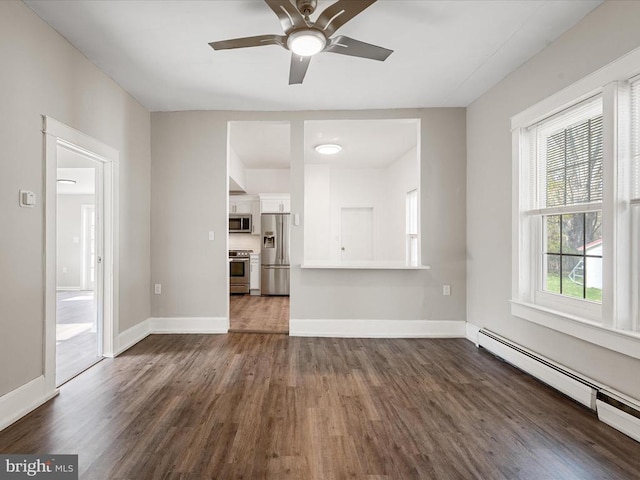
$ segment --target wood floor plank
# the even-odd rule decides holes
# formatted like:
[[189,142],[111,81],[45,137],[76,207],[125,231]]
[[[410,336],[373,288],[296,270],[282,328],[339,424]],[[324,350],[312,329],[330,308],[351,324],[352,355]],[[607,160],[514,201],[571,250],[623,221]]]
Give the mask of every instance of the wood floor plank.
[[250,333],[288,333],[290,313],[289,308],[290,301],[288,296],[263,296],[241,295],[230,295],[230,331],[237,333],[243,332]]
[[59,396],[0,433],[0,453],[78,453],[81,479],[320,479],[368,478],[373,479],[637,479],[640,468],[640,444],[598,421],[594,413],[463,340],[395,339],[333,339],[293,338],[283,335],[152,335],[114,360],[106,360],[64,385]]

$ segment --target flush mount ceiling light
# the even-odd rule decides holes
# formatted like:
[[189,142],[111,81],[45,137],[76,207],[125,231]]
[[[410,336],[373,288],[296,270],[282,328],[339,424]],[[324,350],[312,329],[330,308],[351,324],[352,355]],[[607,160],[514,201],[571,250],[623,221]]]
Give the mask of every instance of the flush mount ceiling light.
[[318,153],[325,155],[331,155],[336,154],[342,150],[342,146],[337,144],[322,144],[316,146],[315,149]]
[[319,31],[311,29],[307,29],[294,32],[288,36],[287,43],[288,48],[294,53],[301,56],[306,57],[315,55],[321,52],[326,47],[326,37]]
[[57,179],[57,183],[61,184],[65,184],[72,185],[77,183],[76,180],[70,179]]

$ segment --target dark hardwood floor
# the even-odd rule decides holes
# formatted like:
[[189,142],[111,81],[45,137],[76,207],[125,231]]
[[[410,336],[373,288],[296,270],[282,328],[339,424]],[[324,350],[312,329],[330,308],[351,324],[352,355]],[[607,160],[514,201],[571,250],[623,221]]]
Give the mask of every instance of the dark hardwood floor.
[[290,304],[288,296],[262,296],[240,295],[230,295],[230,332],[240,333],[244,332],[249,333],[289,333]]
[[602,423],[591,412],[462,339],[319,339],[269,335],[152,335],[114,360],[105,360],[63,386],[60,396],[0,433],[1,453],[79,453],[80,479],[344,479],[348,478],[407,479],[637,479],[640,471],[640,444]]

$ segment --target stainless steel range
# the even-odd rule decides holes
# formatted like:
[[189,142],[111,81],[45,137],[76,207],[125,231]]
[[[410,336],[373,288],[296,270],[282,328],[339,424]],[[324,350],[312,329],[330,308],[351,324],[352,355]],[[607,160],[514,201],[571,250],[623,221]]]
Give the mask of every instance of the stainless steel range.
[[230,292],[232,294],[248,294],[250,291],[250,255],[253,250],[229,250],[229,270]]

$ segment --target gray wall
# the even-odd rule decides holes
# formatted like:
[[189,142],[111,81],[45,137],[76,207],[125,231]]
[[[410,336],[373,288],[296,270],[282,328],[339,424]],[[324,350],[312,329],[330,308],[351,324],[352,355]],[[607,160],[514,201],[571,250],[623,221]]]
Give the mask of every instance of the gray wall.
[[[150,121],[148,111],[138,103],[39,18],[21,1],[1,1],[0,6],[0,127],[1,158],[0,165],[0,217],[4,226],[0,231],[0,396],[42,375],[43,364],[44,287],[43,280],[44,223],[43,196],[43,153],[42,114],[48,115],[120,150],[120,216],[119,233],[120,255],[120,331],[149,318],[149,233]],[[37,194],[37,205],[34,209],[18,207],[18,192],[21,188],[33,191]]]
[[467,191],[468,295],[467,321],[480,326],[484,326],[580,372],[636,398],[640,398],[639,361],[511,316],[509,302],[511,290],[511,144],[510,117],[600,68],[640,45],[640,2],[621,2],[609,1],[601,5],[573,28],[469,106],[467,113]]
[[[291,236],[292,279],[291,294],[291,317],[298,319],[402,319],[465,320],[466,289],[465,260],[465,186],[466,162],[464,109],[423,109],[419,110],[327,112],[160,112],[152,114],[152,220],[151,224],[152,282],[163,284],[162,295],[152,295],[152,316],[227,317],[226,184],[227,122],[235,120],[289,120],[292,128],[291,201],[293,214],[304,212],[303,120],[390,118],[420,118],[422,131],[421,173],[422,189],[423,261],[433,268],[428,271],[324,271],[300,269],[303,250],[303,224],[293,228]],[[443,283],[452,284],[452,296],[444,297],[441,293]],[[216,241],[207,240],[210,229],[216,232]]]

